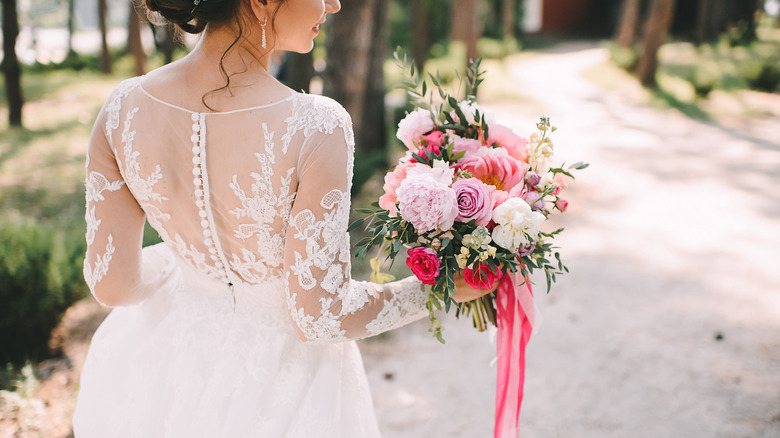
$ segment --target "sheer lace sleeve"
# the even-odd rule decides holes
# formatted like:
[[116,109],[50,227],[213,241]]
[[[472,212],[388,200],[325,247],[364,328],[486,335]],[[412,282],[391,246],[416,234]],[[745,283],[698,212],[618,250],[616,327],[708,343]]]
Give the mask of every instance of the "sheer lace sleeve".
[[[86,163],[86,231],[87,251],[84,263],[84,277],[94,297],[102,304],[109,307],[136,304],[145,298],[150,288],[144,286],[145,282],[154,281],[151,267],[144,268],[142,249],[142,239],[145,216],[143,211],[129,190],[121,173],[115,156],[116,148],[111,144],[112,132],[115,128],[110,103],[101,110],[91,136]],[[120,138],[112,138],[115,143]]]
[[285,270],[289,310],[303,337],[310,342],[335,342],[371,336],[403,325],[426,315],[425,305],[427,291],[420,281],[413,277],[381,285],[351,280],[350,242],[347,230],[349,215],[354,143],[349,115],[340,107],[338,127],[330,132],[319,132],[308,138],[301,153],[298,169],[299,184],[286,236]]

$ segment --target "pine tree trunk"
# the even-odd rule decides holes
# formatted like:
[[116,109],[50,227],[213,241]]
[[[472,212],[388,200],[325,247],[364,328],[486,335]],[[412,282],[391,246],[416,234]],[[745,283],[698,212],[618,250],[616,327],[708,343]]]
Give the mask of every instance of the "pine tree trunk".
[[455,41],[463,42],[466,46],[467,64],[469,60],[475,60],[479,57],[477,45],[481,32],[479,20],[479,0],[453,0],[453,9],[451,33],[451,38]]
[[175,25],[166,22],[163,27],[163,31],[159,41],[159,45],[164,57],[164,63],[169,65],[173,60],[174,52],[176,48],[180,43],[177,42],[178,34]]
[[22,126],[22,118],[23,96],[21,86],[21,70],[18,58],[15,49],[16,42],[19,31],[16,0],[2,0],[2,11],[3,47],[4,55],[2,63],[2,70],[4,74],[6,91],[9,110],[9,124],[12,126]]
[[311,81],[314,75],[313,54],[311,51],[304,54],[291,52],[287,53],[286,70],[286,77],[285,84],[289,87],[296,91],[301,91],[309,93]]
[[644,33],[642,52],[638,60],[636,71],[637,76],[643,85],[653,87],[656,85],[655,77],[657,69],[657,53],[662,44],[666,41],[673,18],[675,6],[675,0],[653,0],[651,5],[650,14],[647,21]]
[[636,41],[638,24],[640,14],[641,0],[624,0],[618,30],[615,36],[615,42],[622,47],[632,47]]
[[503,38],[508,41],[515,38],[515,7],[516,9],[515,0],[503,0]]
[[357,136],[364,151],[384,151],[386,144],[386,114],[384,101],[385,93],[385,86],[383,70],[388,47],[389,31],[389,22],[388,18],[389,2],[381,0],[376,3],[374,14],[373,25],[374,32],[368,62],[367,86],[365,96],[363,121]]
[[[371,49],[374,11],[379,0],[342,0],[341,5],[341,10],[331,18],[326,42],[328,57],[323,83],[323,93],[341,103],[351,115],[356,132],[360,132],[362,125],[367,85],[367,78],[369,67],[369,53]],[[358,142],[357,147],[362,148],[362,144]]]
[[413,57],[418,70],[422,71],[424,64],[428,57],[428,53],[430,49],[430,36],[429,29],[430,25],[427,12],[426,0],[412,0],[413,43]]
[[98,10],[99,24],[101,35],[101,72],[109,75],[112,71],[112,63],[107,41],[107,0],[98,0]]
[[136,77],[145,74],[146,54],[144,50],[141,35],[141,30],[142,20],[146,21],[140,13],[141,4],[136,0],[130,0],[130,9],[128,17],[128,33],[127,52],[133,55],[135,68],[134,69]]
[[68,0],[68,18],[67,22],[68,32],[68,54],[70,55],[74,53],[73,46],[73,41],[75,30],[75,0]]

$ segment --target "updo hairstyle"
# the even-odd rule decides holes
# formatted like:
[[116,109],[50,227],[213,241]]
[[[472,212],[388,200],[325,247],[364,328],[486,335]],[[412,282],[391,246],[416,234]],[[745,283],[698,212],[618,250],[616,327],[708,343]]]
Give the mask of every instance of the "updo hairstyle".
[[[149,12],[157,12],[169,22],[174,24],[187,33],[196,34],[202,32],[208,23],[221,24],[238,19],[242,0],[200,0],[196,5],[194,0],[144,0],[145,6]],[[265,4],[269,0],[259,0]]]

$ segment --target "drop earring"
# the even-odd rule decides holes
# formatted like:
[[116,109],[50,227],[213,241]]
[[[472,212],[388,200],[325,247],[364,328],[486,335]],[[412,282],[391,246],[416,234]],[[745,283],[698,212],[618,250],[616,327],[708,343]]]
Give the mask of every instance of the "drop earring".
[[266,34],[267,16],[262,24],[261,22],[261,27],[262,31],[261,36],[261,46],[264,50],[267,46]]

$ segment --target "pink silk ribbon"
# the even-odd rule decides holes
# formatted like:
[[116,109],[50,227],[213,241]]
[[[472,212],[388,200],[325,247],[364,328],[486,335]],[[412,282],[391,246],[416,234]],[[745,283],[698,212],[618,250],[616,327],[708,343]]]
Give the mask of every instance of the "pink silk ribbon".
[[517,438],[519,434],[518,423],[523,394],[525,371],[525,350],[531,334],[535,316],[532,291],[529,281],[519,275],[509,273],[502,278],[497,291],[497,378],[494,438]]

